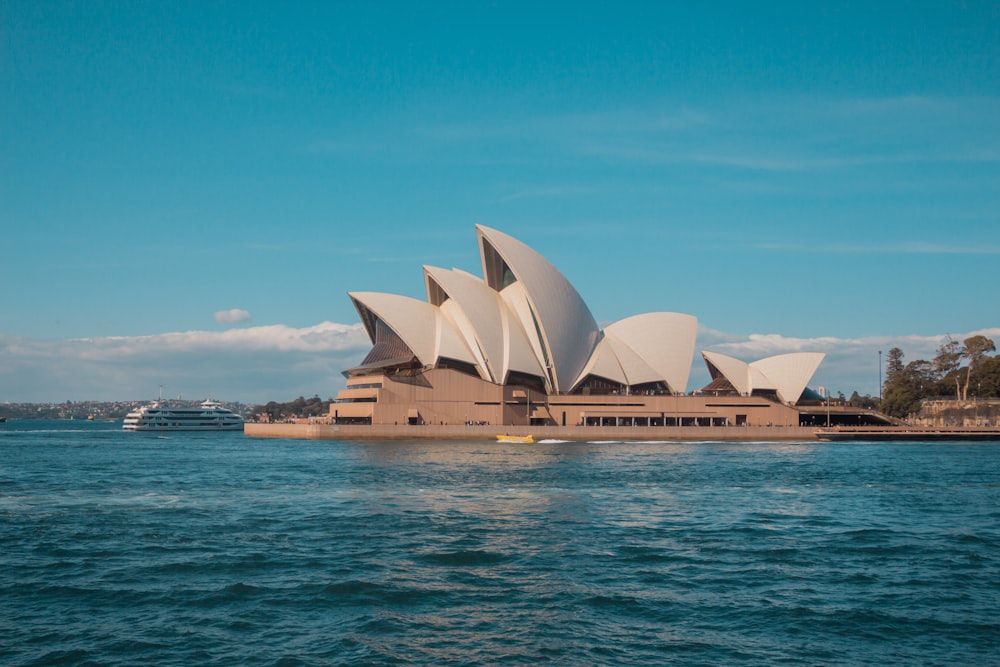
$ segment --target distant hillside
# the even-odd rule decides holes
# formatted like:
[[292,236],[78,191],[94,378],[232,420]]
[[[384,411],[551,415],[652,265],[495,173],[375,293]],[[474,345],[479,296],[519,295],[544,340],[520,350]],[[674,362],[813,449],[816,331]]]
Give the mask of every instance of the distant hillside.
[[[104,402],[94,401],[67,401],[63,403],[0,403],[0,417],[12,420],[21,419],[76,419],[121,420],[133,409],[151,402],[147,400],[143,401],[135,400],[131,401]],[[188,407],[198,407],[204,399],[197,400],[173,400],[165,401],[172,405]],[[244,415],[249,412],[250,406],[244,404],[221,402],[227,408]]]

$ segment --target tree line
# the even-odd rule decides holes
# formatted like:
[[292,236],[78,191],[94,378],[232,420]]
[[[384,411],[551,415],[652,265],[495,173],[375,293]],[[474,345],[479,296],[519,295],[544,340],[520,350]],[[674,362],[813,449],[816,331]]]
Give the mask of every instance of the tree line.
[[896,346],[888,351],[881,409],[886,414],[901,418],[918,411],[922,400],[933,398],[952,398],[961,400],[992,398],[1000,398],[1000,356],[990,355],[997,351],[994,341],[981,335],[976,335],[959,342],[948,337],[938,349],[936,356],[931,360],[916,360],[904,364],[904,352]]
[[271,401],[263,405],[256,405],[251,412],[250,419],[256,421],[262,421],[262,415],[267,415],[267,419],[271,421],[281,421],[293,418],[305,418],[329,415],[329,407],[333,399],[322,400],[317,396],[307,399],[301,396],[292,401],[281,403]]

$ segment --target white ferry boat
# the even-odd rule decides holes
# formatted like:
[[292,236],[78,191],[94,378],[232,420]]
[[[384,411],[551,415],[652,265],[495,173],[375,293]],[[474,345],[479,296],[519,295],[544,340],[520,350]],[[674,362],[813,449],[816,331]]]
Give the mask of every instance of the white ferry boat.
[[131,431],[230,431],[235,430],[242,431],[244,427],[244,418],[225,408],[218,402],[209,399],[202,403],[200,407],[175,407],[156,402],[128,413],[124,420],[123,429]]

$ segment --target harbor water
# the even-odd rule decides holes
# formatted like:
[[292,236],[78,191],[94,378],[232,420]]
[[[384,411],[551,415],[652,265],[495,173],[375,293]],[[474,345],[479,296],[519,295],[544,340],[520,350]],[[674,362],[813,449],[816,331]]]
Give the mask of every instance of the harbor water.
[[15,421],[0,425],[0,665],[420,665],[773,665],[1000,665],[1000,443],[541,442],[533,445],[454,441],[321,441],[254,439],[238,433],[124,433],[118,423]]

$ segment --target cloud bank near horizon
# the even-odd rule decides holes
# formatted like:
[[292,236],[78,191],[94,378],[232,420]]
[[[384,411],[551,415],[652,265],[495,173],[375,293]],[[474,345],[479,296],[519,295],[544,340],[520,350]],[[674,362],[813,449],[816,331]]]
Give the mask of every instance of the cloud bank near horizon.
[[300,395],[330,397],[345,383],[341,371],[354,365],[369,350],[370,342],[361,324],[322,323],[304,328],[272,325],[213,331],[172,332],[145,336],[122,336],[49,341],[11,337],[0,334],[0,402],[59,402],[69,400],[125,400],[154,398],[162,385],[164,395],[255,402],[291,400]]
[[[0,335],[0,402],[62,402],[68,400],[127,400],[155,398],[161,385],[165,395],[259,403],[290,400],[298,396],[333,397],[344,384],[343,370],[359,364],[371,345],[362,325],[327,322],[308,327],[272,325],[213,331],[172,332],[143,336],[121,336],[48,341]],[[696,350],[713,350],[749,361],[787,352],[819,351],[827,354],[809,386],[825,386],[834,392],[877,395],[880,375],[879,361],[893,346],[903,349],[906,361],[933,358],[939,345],[949,336],[959,341],[978,333],[1000,342],[1000,326],[961,333],[896,336],[795,338],[774,334],[734,334],[700,326]],[[706,385],[710,379],[700,354],[695,354],[688,391]]]
[[[748,361],[785,353],[810,351],[823,352],[827,355],[810,383],[811,387],[825,386],[834,393],[842,392],[848,397],[853,391],[874,396],[878,396],[880,379],[884,381],[884,370],[880,370],[880,361],[884,366],[887,352],[895,346],[904,352],[904,363],[920,359],[932,360],[940,345],[949,337],[960,342],[973,335],[981,335],[1000,341],[1000,327],[985,328],[963,333],[946,333],[930,335],[876,336],[853,338],[822,337],[814,338],[785,337],[779,334],[764,334],[736,335],[700,327],[697,348],[716,351]],[[688,389],[706,384],[709,377],[699,353]],[[696,375],[704,380],[700,385]]]

